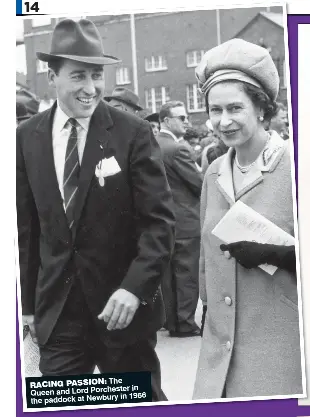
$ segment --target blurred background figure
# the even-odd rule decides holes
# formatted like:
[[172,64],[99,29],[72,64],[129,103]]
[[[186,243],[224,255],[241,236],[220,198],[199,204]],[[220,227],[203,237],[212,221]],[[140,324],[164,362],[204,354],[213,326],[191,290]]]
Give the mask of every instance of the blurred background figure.
[[285,141],[289,138],[288,129],[288,121],[287,110],[285,107],[282,103],[277,102],[277,111],[275,115],[271,120],[269,126],[269,130],[273,130],[277,132]]
[[23,121],[28,119],[35,114],[37,114],[39,109],[40,102],[34,94],[33,94],[29,91],[25,89],[22,89],[16,92],[16,114],[17,124],[21,123]]
[[188,127],[184,136],[184,140],[190,145],[195,162],[197,162],[200,156],[202,149],[200,142],[199,132],[194,128],[192,127]]
[[22,103],[16,102],[16,119],[17,125],[23,121],[26,120],[30,117],[27,111],[27,110],[26,106]]
[[20,90],[16,92],[16,102],[22,104],[26,107],[27,113],[31,116],[38,113],[39,109],[40,101],[35,95],[28,90],[24,89],[20,89]]
[[148,121],[149,121],[150,124],[155,137],[156,139],[160,131],[159,114],[160,113],[153,113],[143,118]]
[[104,100],[109,103],[112,107],[135,114],[139,111],[144,110],[139,104],[139,97],[132,91],[124,87],[116,87],[110,96],[104,96]]
[[157,138],[161,151],[169,185],[172,192],[176,222],[175,229],[176,233],[174,250],[167,276],[163,279],[162,286],[166,316],[166,328],[169,332],[170,337],[192,337],[200,335],[200,330],[195,321],[195,316],[198,300],[198,283],[200,236],[200,223],[199,214],[202,180],[199,171],[190,151],[191,146],[183,139],[189,126],[188,116],[183,101],[170,101],[163,105],[159,113],[159,117],[161,130]]

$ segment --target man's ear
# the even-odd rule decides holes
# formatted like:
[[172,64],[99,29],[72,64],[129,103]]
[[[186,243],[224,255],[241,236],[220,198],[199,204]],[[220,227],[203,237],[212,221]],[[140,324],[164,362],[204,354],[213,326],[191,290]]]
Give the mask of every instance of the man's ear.
[[55,83],[55,79],[57,76],[55,72],[53,70],[49,68],[48,71],[47,78],[48,76],[48,82],[50,86],[55,88],[56,87]]

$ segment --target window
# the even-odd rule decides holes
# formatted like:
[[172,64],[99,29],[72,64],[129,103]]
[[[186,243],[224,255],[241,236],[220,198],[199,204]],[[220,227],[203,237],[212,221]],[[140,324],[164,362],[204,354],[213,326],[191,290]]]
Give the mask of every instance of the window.
[[167,70],[167,62],[165,57],[163,56],[153,56],[150,58],[145,58],[145,71],[150,72],[154,71],[158,71]]
[[163,104],[170,100],[169,94],[169,90],[167,87],[161,86],[163,87],[157,87],[146,90],[145,91],[145,98],[146,108],[150,109],[153,112],[158,112]]
[[188,67],[196,67],[200,62],[205,52],[204,50],[194,50],[196,51],[191,51],[187,52],[186,57],[187,68]]
[[43,61],[38,60],[37,63],[37,73],[41,73],[49,71],[48,70],[48,63]]
[[203,95],[199,92],[197,84],[193,84],[191,85],[187,85],[187,108],[188,112],[201,112],[205,110],[205,102],[204,95]]
[[116,83],[117,85],[121,85],[130,84],[131,83],[129,75],[129,69],[126,67],[116,68]]
[[40,16],[42,17],[36,17],[33,19],[32,20],[32,27],[48,26],[51,25],[51,18],[49,17],[43,16],[45,17]]

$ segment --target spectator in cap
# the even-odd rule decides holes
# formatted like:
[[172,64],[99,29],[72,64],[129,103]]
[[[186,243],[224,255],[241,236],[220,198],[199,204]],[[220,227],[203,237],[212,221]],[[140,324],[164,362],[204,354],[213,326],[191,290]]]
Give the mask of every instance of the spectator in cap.
[[194,337],[200,335],[200,330],[194,319],[198,301],[198,270],[200,235],[199,203],[202,181],[200,174],[192,157],[189,143],[183,144],[183,137],[188,126],[188,117],[183,102],[177,101],[170,101],[162,106],[159,113],[159,118],[161,125],[160,133],[157,138],[162,154],[168,181],[172,192],[176,221],[176,239],[170,268],[167,272],[167,277],[163,280],[162,287],[166,312],[166,327],[171,337]]
[[45,376],[92,374],[96,364],[101,372],[116,373],[144,371],[150,373],[150,395],[153,401],[166,400],[161,388],[160,365],[155,351],[157,330],[164,324],[164,308],[159,285],[169,264],[174,243],[174,217],[172,199],[159,149],[148,122],[107,105],[102,99],[104,94],[104,66],[120,62],[117,58],[104,53],[100,33],[92,21],[64,19],[57,24],[53,32],[50,53],[40,52],[38,58],[49,63],[48,80],[51,87],[55,89],[57,99],[53,106],[20,125],[17,130],[17,210],[22,308],[25,322],[29,326],[34,340],[38,341],[40,352],[40,371]]
[[124,87],[116,87],[110,96],[105,96],[104,98],[109,104],[111,106],[118,109],[135,114],[137,111],[141,111],[142,107],[139,104],[139,97],[135,93],[128,89]]
[[160,131],[159,113],[153,113],[143,118],[146,120],[150,123],[153,133],[156,139]]
[[[196,70],[196,75],[200,89],[205,94],[207,112],[215,132],[229,149],[227,153],[215,160],[208,169],[204,178],[201,200],[201,219],[200,296],[207,309],[203,331],[203,336],[194,390],[194,399],[208,398],[269,397],[280,395],[295,395],[303,393],[302,380],[296,270],[288,269],[283,262],[272,276],[258,266],[267,259],[269,263],[275,262],[262,255],[260,243],[250,242],[228,242],[235,245],[221,246],[222,242],[211,232],[235,202],[240,201],[275,224],[289,234],[294,236],[294,225],[291,164],[287,143],[274,131],[266,132],[264,128],[264,120],[269,120],[275,113],[279,84],[278,72],[268,51],[260,46],[238,39],[233,39],[206,52]],[[237,241],[243,238],[233,224],[230,231]],[[251,263],[243,260],[251,258]],[[276,243],[279,236],[274,236]]]

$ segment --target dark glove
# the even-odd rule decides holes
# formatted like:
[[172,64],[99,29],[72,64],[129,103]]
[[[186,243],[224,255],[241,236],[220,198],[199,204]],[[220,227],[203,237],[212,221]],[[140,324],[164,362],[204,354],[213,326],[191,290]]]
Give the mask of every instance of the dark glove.
[[203,336],[203,332],[205,321],[207,310],[207,305],[203,305],[203,309],[201,323],[200,334],[201,338]]
[[242,241],[240,242],[236,242],[229,244],[224,244],[220,245],[220,249],[224,251],[228,251],[242,266],[248,269],[254,268],[262,264],[268,264],[276,266],[282,269],[285,269],[290,272],[296,272],[295,246],[286,246],[267,244],[248,241]]

